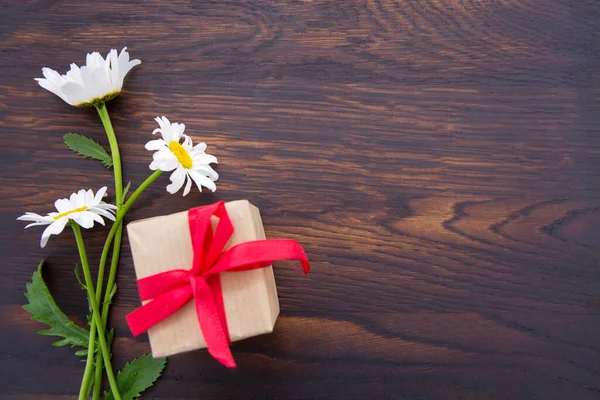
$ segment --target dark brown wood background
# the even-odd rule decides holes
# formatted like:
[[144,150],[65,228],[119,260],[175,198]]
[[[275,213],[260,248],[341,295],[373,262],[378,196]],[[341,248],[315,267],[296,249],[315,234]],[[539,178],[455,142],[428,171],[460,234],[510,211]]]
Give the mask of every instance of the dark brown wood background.
[[[218,398],[587,399],[600,399],[600,3],[596,0],[388,0],[220,1],[10,1],[2,4],[0,131],[0,240],[0,397],[8,399],[68,399],[78,391],[83,365],[71,349],[50,347],[53,339],[34,333],[43,327],[22,310],[24,288],[41,257],[47,260],[46,278],[58,302],[70,316],[83,323],[87,305],[72,272],[77,259],[72,234],[52,238],[45,250],[38,247],[41,229],[26,230],[14,219],[25,211],[49,212],[53,201],[78,189],[111,185],[111,174],[98,163],[78,158],[65,148],[60,137],[69,130],[107,141],[93,109],[74,109],[36,85],[42,65],[64,72],[70,62],[83,63],[85,52],[128,46],[132,55],[144,62],[129,75],[123,94],[108,105],[122,146],[126,179],[138,185],[147,175],[151,154],[144,149],[159,114],[184,123],[193,139],[205,141],[220,161],[218,190],[214,195],[194,193],[185,198],[166,194],[167,176],[150,189],[130,214],[130,220],[178,211],[219,200],[247,198],[261,209],[268,237],[291,237],[304,244],[314,269],[304,278],[281,262],[276,270],[282,312],[274,333],[232,345],[240,369],[229,372],[202,351],[171,357],[164,378],[144,396],[149,399]],[[138,305],[131,255],[125,241],[112,322],[118,336],[114,350],[116,367],[149,349],[146,337],[132,339],[123,317]],[[106,229],[87,231],[91,253],[97,258]]]

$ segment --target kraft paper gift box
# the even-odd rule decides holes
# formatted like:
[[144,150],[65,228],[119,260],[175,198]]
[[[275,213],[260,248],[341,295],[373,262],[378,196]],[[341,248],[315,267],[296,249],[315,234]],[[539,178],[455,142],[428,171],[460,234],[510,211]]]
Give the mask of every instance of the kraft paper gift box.
[[[220,274],[225,312],[231,342],[254,336],[272,332],[274,325],[279,313],[279,304],[272,266],[264,268],[237,272],[224,272]],[[189,269],[193,260],[192,243],[188,221],[188,211],[151,218],[130,223],[127,228],[137,279],[143,278],[159,273],[175,269]],[[153,357],[162,357],[197,349],[205,348],[206,344],[197,318],[194,302],[192,301],[176,312],[148,330]],[[259,210],[246,200],[227,202],[225,206],[235,231],[224,250],[243,242],[266,239]],[[212,216],[211,221],[213,229],[218,220]]]

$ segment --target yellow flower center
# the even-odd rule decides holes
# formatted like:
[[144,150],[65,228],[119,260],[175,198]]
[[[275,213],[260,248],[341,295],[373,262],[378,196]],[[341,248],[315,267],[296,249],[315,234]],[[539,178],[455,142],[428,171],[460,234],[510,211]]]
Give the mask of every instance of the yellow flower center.
[[80,212],[87,210],[88,207],[86,206],[81,206],[83,207],[76,208],[59,214],[53,217],[54,220],[57,220],[68,215],[73,213]]
[[189,154],[185,148],[179,143],[175,141],[171,141],[169,145],[170,150],[173,152],[179,162],[184,168],[188,169],[192,167],[192,160]]

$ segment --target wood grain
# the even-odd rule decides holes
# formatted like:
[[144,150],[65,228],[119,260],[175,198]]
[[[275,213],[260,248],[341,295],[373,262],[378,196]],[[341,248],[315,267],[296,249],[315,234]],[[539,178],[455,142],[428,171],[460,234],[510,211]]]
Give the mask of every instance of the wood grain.
[[[216,201],[246,198],[261,209],[267,236],[298,239],[305,247],[314,269],[304,278],[282,263],[274,265],[282,312],[274,333],[233,344],[238,370],[226,371],[202,351],[171,357],[165,375],[144,399],[220,398],[593,399],[600,398],[600,88],[600,4],[594,0],[433,0],[163,1],[98,2],[38,0],[6,2],[2,8],[0,99],[0,185],[0,253],[3,269],[0,285],[0,392],[5,399],[71,399],[77,393],[83,366],[70,349],[50,347],[52,339],[34,334],[41,327],[22,310],[24,287],[41,257],[47,260],[46,278],[61,307],[76,320],[84,322],[86,304],[72,273],[76,258],[73,238],[65,233],[39,250],[39,231],[24,231],[15,218],[25,211],[47,212],[53,201],[78,189],[110,184],[110,173],[94,162],[76,158],[62,145],[62,133],[73,130],[107,144],[94,110],[72,108],[34,84],[42,65],[64,71],[70,62],[82,63],[85,52],[124,46],[144,62],[130,73],[123,94],[108,104],[122,147],[126,179],[138,185],[148,174],[149,153],[143,147],[154,127],[153,117],[160,114],[186,124],[188,133],[220,158],[217,193],[168,196],[165,178],[151,188],[130,214],[130,220],[175,212]],[[138,305],[131,255],[125,240],[112,323],[118,333],[114,351],[117,366],[150,349],[146,338],[132,339],[123,317]],[[86,232],[90,252],[97,260],[106,228]]]

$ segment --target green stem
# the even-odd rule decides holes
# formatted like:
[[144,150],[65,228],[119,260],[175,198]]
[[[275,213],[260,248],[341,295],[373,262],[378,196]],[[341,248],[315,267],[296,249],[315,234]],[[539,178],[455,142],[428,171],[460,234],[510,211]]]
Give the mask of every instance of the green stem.
[[97,110],[106,132],[107,138],[108,138],[113,162],[113,166],[115,185],[116,205],[119,209],[122,204],[123,200],[122,196],[123,192],[122,174],[120,154],[118,145],[115,133],[111,123],[110,118],[105,103],[101,103],[95,106]]
[[78,399],[80,400],[84,400],[88,398],[91,383],[92,372],[93,358],[95,354],[95,347],[96,329],[95,322],[92,320],[90,324],[90,331],[88,345],[88,352],[87,356],[85,369],[84,374],[82,381]]
[[[157,170],[146,179],[134,192],[117,212],[116,219],[111,228],[108,235],[102,251],[99,268],[99,271],[104,271],[109,252],[113,239],[117,242],[116,238],[119,231],[122,231],[122,221],[128,211],[135,201],[147,187],[151,184],[162,174],[162,170]],[[117,255],[117,259],[115,260],[113,248],[113,257],[106,290],[106,294],[109,294],[113,288],[116,278],[116,265],[118,262],[118,252]],[[118,240],[120,243],[120,236]]]
[[[158,178],[162,174],[162,170],[157,170],[146,179],[132,194],[126,203],[122,207],[117,216],[114,226],[117,226],[114,236],[115,244],[113,248],[113,255],[111,261],[111,266],[106,290],[105,297],[113,290],[116,279],[116,273],[119,255],[118,249],[120,246],[122,235],[123,223],[122,221],[129,209],[144,190]],[[110,304],[108,301],[103,304],[103,313],[102,315],[105,325],[108,317],[108,308]],[[107,245],[103,250],[103,254],[105,253],[104,249],[109,250]]]
[[85,249],[80,227],[75,223],[71,224],[75,236],[86,283],[86,288],[88,292],[88,296],[92,309],[92,321],[95,322],[98,333],[98,340],[100,344],[100,349],[103,357],[110,386],[112,392],[115,400],[120,400],[121,398],[117,386],[111,364],[109,350],[106,341],[105,331],[101,321],[101,316],[98,303],[96,299],[96,295]]
[[[114,235],[113,255],[112,255],[110,271],[103,303],[102,306],[102,321],[103,327],[107,327],[108,318],[110,305],[112,301],[108,296],[114,288],[121,244],[123,225],[121,220],[113,226],[117,225],[116,233]],[[98,353],[97,357],[94,383],[95,382],[93,394],[93,400],[99,399],[101,392],[102,371],[103,369],[101,356]]]
[[[121,209],[123,201],[123,190],[122,173],[120,153],[117,140],[105,103],[96,104],[96,108],[105,130],[108,139],[112,157],[115,186],[115,193],[117,210]],[[96,289],[96,299],[99,304],[102,300],[101,296],[103,287],[106,261],[107,254],[103,250],[103,261],[101,260],[98,272],[98,277]],[[94,387],[94,398],[98,398],[100,394],[101,389],[102,371],[103,367],[102,362],[102,358],[99,353],[96,361]],[[113,254],[116,254],[117,262],[121,241],[117,240],[113,248]],[[106,319],[104,319],[103,328],[106,329]],[[112,239],[106,239],[109,246]],[[117,230],[122,229],[117,226]],[[111,274],[114,274],[111,268]],[[116,262],[114,267],[116,270]],[[105,293],[110,293],[110,290]]]
[[[102,326],[106,328],[109,314],[110,303],[107,299],[115,285],[120,246],[121,242],[123,225],[122,221],[126,213],[143,191],[161,175],[163,171],[157,170],[146,179],[134,192],[123,206],[118,210],[116,219],[111,228],[102,251],[99,268],[99,271],[104,271],[110,248],[114,237],[113,255],[112,255],[110,271],[106,289],[104,297],[105,301],[102,305]],[[102,357],[99,353],[96,360],[93,399],[99,399],[101,389],[102,371]],[[100,291],[103,287],[99,286],[97,290]]]
[[[113,224],[105,242],[100,259],[99,271],[104,271],[109,252],[113,239],[116,236],[117,232],[122,225],[122,221],[125,215],[135,201],[143,192],[151,184],[162,174],[162,170],[157,170],[146,179],[134,192],[127,201],[117,213],[115,222]],[[109,276],[108,284],[106,290],[106,294],[110,293],[116,279],[116,270],[111,266],[111,270]],[[115,264],[114,257],[113,258],[112,264]]]
[[127,201],[123,206],[119,216],[116,217],[122,219],[126,213],[135,201],[143,192],[148,187],[164,172],[161,170],[156,170],[135,190]]

